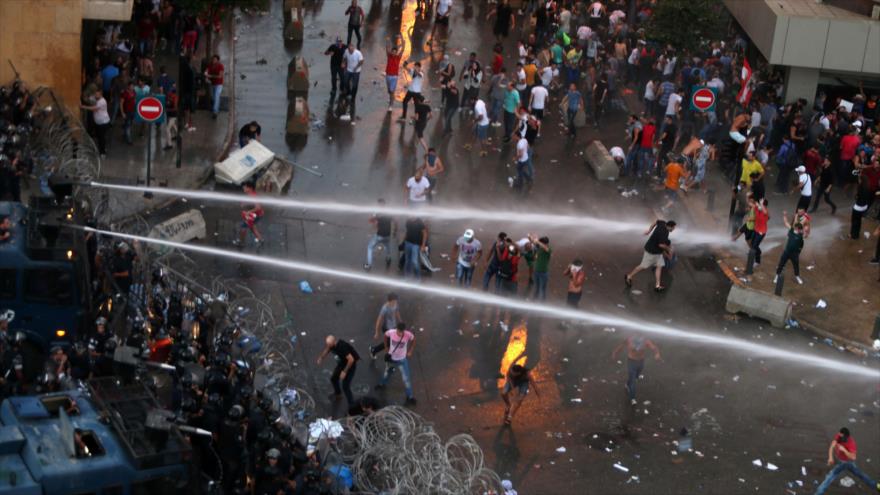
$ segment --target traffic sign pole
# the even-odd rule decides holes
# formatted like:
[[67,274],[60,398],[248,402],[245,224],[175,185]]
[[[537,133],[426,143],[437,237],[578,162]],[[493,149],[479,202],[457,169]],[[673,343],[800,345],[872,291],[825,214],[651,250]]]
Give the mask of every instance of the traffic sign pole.
[[[147,154],[146,183],[146,188],[150,188],[151,172],[151,160],[152,138],[153,131],[154,126],[151,122],[147,124],[148,128]],[[153,198],[153,193],[148,191],[143,194],[144,198],[151,199]]]
[[[155,127],[153,124],[164,122],[165,118],[164,103],[165,99],[165,95],[149,95],[141,98],[136,105],[136,114],[138,120],[147,124],[148,128],[147,154],[146,173],[146,187],[150,188],[151,176],[152,135]],[[149,192],[145,192],[144,197],[148,199],[152,198],[153,194]]]

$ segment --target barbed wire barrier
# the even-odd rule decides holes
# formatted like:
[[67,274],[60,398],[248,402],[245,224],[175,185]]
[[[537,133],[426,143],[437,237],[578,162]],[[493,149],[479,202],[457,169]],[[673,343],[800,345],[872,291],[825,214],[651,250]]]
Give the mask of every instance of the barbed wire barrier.
[[388,406],[369,415],[346,418],[344,432],[335,445],[343,461],[352,467],[358,488],[363,492],[394,495],[424,493],[447,495],[501,493],[501,480],[495,472],[485,467],[482,449],[470,435],[458,434],[443,442],[430,423],[416,413],[398,406]]

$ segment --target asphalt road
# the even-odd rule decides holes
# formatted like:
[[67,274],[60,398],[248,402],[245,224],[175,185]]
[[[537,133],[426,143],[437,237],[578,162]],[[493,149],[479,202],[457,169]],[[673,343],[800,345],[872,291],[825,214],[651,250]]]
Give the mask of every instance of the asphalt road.
[[[505,312],[476,303],[466,294],[454,300],[403,292],[400,311],[417,333],[414,373],[418,412],[433,422],[443,437],[466,431],[482,445],[488,466],[512,480],[520,493],[795,493],[811,493],[824,475],[828,441],[840,426],[848,426],[859,443],[859,465],[870,474],[880,477],[880,385],[877,381],[750,355],[733,350],[652,337],[662,351],[662,363],[649,358],[638,388],[638,406],[630,406],[624,391],[625,362],[611,359],[611,350],[628,335],[623,329],[576,325],[563,328],[558,320],[513,312],[510,322],[527,326],[527,359],[538,379],[538,394],[530,394],[511,428],[502,427],[503,404],[499,396],[498,371],[510,334],[499,327]],[[618,143],[623,136],[621,113],[611,115],[600,129],[583,129],[574,144],[564,139],[558,115],[551,113],[536,149],[536,183],[531,195],[521,196],[508,187],[513,151],[508,145],[482,159],[461,147],[471,136],[465,119],[460,121],[452,138],[442,138],[437,110],[426,136],[448,166],[435,197],[437,205],[511,211],[509,222],[429,222],[434,262],[442,269],[423,283],[452,285],[453,263],[442,257],[465,228],[474,228],[485,245],[502,229],[518,239],[528,232],[551,236],[552,255],[549,304],[563,304],[566,284],[561,272],[574,257],[586,260],[587,282],[581,309],[627,316],[853,362],[858,361],[797,329],[772,329],[764,322],[726,317],[723,306],[730,285],[705,249],[687,249],[665,280],[669,290],[654,294],[650,275],[640,274],[632,292],[624,290],[622,275],[640,261],[644,237],[515,224],[516,210],[624,217],[649,225],[661,197],[650,192],[623,199],[614,185],[597,183],[579,156],[589,138]],[[296,171],[290,197],[373,204],[379,196],[396,203],[403,199],[403,184],[421,158],[412,126],[396,122],[401,107],[388,115],[384,82],[384,43],[392,33],[403,31],[410,53],[432,72],[444,49],[458,68],[472,49],[485,61],[492,43],[483,2],[456,2],[449,41],[424,44],[431,30],[430,20],[414,19],[414,0],[407,1],[402,11],[378,0],[363,2],[368,21],[363,48],[365,59],[354,123],[337,121],[329,112],[329,60],[322,54],[337,33],[344,37],[346,1],[324,1],[306,10],[304,44],[284,47],[280,0],[274,0],[270,15],[240,18],[236,51],[238,125],[256,119],[263,127],[263,144],[324,176]],[[386,292],[380,287],[220,260],[201,259],[199,267],[246,282],[281,312],[287,311],[301,336],[294,358],[324,413],[340,415],[345,407],[328,401],[330,364],[317,369],[313,363],[328,332],[351,340],[365,357],[374,319]],[[365,217],[269,209],[262,226],[270,242],[260,253],[360,272],[371,230]],[[312,84],[308,99],[312,114],[320,120],[306,140],[285,140],[287,63],[297,53],[309,62]],[[204,210],[217,247],[228,248],[237,224],[237,208],[209,204]],[[356,395],[370,393],[381,372],[381,361],[361,363],[354,381]],[[405,397],[397,377],[379,398],[397,404]],[[692,452],[675,453],[680,428],[688,428],[693,438]],[[870,493],[863,487],[837,487],[828,493]],[[317,292],[302,294],[296,284],[305,278]],[[439,92],[432,88],[429,98],[439,111]],[[776,470],[752,465],[757,460],[777,466]],[[373,273],[385,274],[379,262]],[[672,212],[685,224],[683,212]]]

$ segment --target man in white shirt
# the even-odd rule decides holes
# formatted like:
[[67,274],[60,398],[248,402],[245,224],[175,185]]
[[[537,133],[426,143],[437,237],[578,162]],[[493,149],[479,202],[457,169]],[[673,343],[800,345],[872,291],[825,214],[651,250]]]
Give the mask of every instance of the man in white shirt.
[[530,152],[528,140],[522,135],[517,142],[516,148],[517,170],[517,177],[516,182],[521,187],[525,185],[531,187],[534,173],[530,158]]
[[460,286],[471,287],[472,278],[475,267],[482,255],[482,247],[481,242],[474,237],[474,231],[468,228],[456,242],[453,248],[452,258],[457,259],[456,272],[456,278]]
[[812,181],[810,176],[806,171],[805,166],[801,165],[794,170],[798,173],[798,185],[797,187],[800,191],[800,196],[796,207],[796,211],[803,210],[805,211],[809,208],[812,196]]
[[719,77],[717,72],[712,79],[706,83],[707,88],[708,87],[717,89],[717,94],[724,94],[725,84]]
[[405,186],[406,198],[406,204],[412,207],[417,207],[425,204],[427,200],[430,184],[427,178],[423,176],[422,168],[416,170],[416,172],[414,176],[408,179]]
[[111,118],[108,112],[106,99],[103,96],[102,90],[98,89],[94,95],[95,102],[93,106],[81,105],[81,108],[91,111],[94,122],[96,126],[96,139],[99,152],[103,158],[106,154],[106,134],[110,127]]
[[[488,129],[490,122],[485,102],[481,99],[478,98],[474,105],[475,139],[479,145],[480,150],[478,155],[485,156],[488,154],[486,143],[488,135]],[[464,149],[471,150],[471,144],[466,144]]]
[[542,81],[536,81],[536,85],[532,88],[529,103],[529,108],[531,109],[531,113],[539,120],[543,120],[545,106],[546,102],[549,97],[549,91],[542,85]]
[[362,53],[356,48],[354,44],[350,43],[346,51],[343,56],[343,62],[345,71],[343,74],[343,87],[346,89],[347,95],[353,102],[356,96],[359,83],[359,78],[364,59]]
[[449,17],[453,0],[438,0],[437,4],[435,20],[432,28],[431,37],[433,38],[438,26],[444,26],[448,31],[449,21]]
[[[410,82],[407,88],[407,91],[402,103],[403,107],[403,112],[401,118],[398,120],[405,121],[406,119],[409,101],[415,99],[417,103],[422,97],[422,88],[424,75],[422,71],[420,62],[415,62],[412,69],[409,71],[410,77]],[[406,69],[409,63],[405,63],[404,68]]]

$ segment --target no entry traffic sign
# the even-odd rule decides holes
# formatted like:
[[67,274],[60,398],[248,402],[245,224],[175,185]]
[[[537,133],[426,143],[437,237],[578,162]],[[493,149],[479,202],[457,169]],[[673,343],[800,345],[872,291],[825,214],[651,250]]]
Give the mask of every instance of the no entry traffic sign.
[[691,102],[691,108],[696,111],[705,112],[714,110],[716,99],[715,88],[712,88],[704,86],[695,86],[692,91]]
[[159,95],[157,96],[145,96],[138,100],[136,106],[137,120],[140,122],[155,123],[160,123],[164,121],[164,95]]

